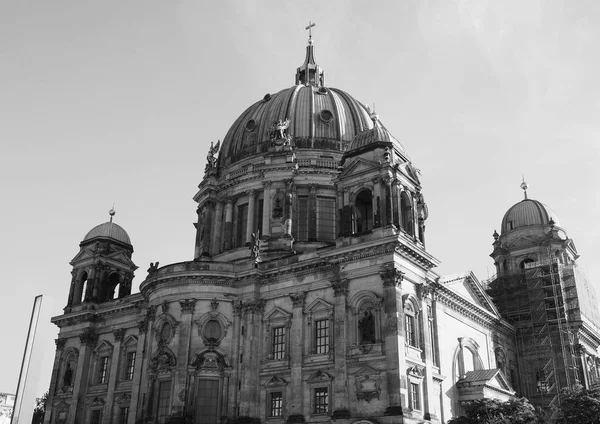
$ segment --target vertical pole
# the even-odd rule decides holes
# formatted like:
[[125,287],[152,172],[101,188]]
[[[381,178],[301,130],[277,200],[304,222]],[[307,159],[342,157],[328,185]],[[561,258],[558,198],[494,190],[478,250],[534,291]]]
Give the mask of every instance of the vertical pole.
[[20,412],[22,404],[27,378],[34,342],[40,310],[41,309],[42,295],[39,295],[35,297],[32,310],[23,356],[18,382],[14,407],[11,418],[11,424],[18,424]]

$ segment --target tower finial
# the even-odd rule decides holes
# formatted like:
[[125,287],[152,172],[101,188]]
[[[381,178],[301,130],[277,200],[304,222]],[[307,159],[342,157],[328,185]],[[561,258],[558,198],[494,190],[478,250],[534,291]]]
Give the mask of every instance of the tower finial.
[[522,175],[522,182],[520,185],[521,188],[524,192],[524,199],[526,200],[528,199],[527,194],[527,190],[529,186],[527,182],[524,179],[523,173]]
[[312,45],[312,27],[315,27],[316,24],[314,22],[310,21],[307,27],[305,29],[309,31],[309,35],[308,44],[311,45]]
[[306,57],[304,62],[301,66],[297,68],[295,82],[296,85],[300,85],[322,87],[324,86],[324,73],[322,68],[316,64],[314,56],[314,47],[312,41],[312,29],[316,24],[310,20],[309,23],[305,28],[309,33],[308,45],[306,47]]
[[116,213],[114,207],[114,203],[113,201],[113,205],[112,207],[109,211],[110,219],[111,224],[113,220],[113,217]]

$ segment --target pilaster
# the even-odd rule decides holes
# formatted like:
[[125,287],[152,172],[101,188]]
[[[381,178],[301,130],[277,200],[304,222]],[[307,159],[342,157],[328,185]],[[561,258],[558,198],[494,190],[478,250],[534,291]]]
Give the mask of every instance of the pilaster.
[[264,193],[264,197],[262,222],[262,226],[263,232],[262,236],[266,237],[270,237],[270,219],[272,211],[271,212],[272,207],[271,202],[271,181],[263,181]]
[[407,404],[407,385],[405,371],[406,365],[404,343],[404,336],[402,328],[403,319],[402,312],[402,300],[401,283],[403,279],[403,274],[393,266],[388,268],[383,269],[380,274],[384,289],[384,301],[383,305],[386,318],[386,324],[383,331],[383,338],[385,342],[386,366],[386,374],[388,398],[388,406],[385,413],[387,415],[403,415],[402,406]]
[[223,202],[218,202],[215,207],[215,216],[214,223],[215,221],[214,230],[212,234],[212,238],[211,255],[215,255],[221,253],[221,242],[223,214]]
[[114,342],[111,360],[110,372],[109,373],[108,384],[105,408],[102,418],[102,424],[109,424],[113,422],[113,403],[115,387],[118,379],[119,359],[121,343],[126,329],[118,329],[113,332]]
[[306,292],[300,292],[289,295],[293,303],[293,311],[292,322],[290,332],[290,375],[291,381],[296,383],[291,385],[291,395],[289,403],[289,417],[298,416],[303,417],[303,394],[302,381],[302,361],[304,348],[303,329],[303,312],[306,295]]
[[347,342],[346,313],[346,306],[349,283],[347,279],[339,279],[331,282],[334,293],[334,358],[335,376],[333,388],[333,417],[344,418],[349,418],[349,400],[347,386],[347,374],[346,351]]
[[256,231],[255,224],[255,212],[256,190],[248,190],[247,192],[249,201],[248,205],[247,218],[247,225],[245,237],[246,243],[248,244],[252,242],[252,233]]
[[98,339],[98,335],[91,329],[87,328],[79,336],[81,342],[76,374],[75,375],[79,377],[74,380],[73,396],[69,411],[69,415],[67,419],[67,424],[72,424],[80,422],[84,422],[85,404],[85,397],[87,392],[88,378],[90,376],[91,360],[94,348]]

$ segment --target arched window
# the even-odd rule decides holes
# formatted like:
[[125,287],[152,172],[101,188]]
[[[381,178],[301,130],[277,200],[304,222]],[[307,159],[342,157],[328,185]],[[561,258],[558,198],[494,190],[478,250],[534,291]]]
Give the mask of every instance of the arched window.
[[535,262],[534,260],[530,258],[527,258],[520,262],[520,269],[524,272],[526,268],[526,264]]
[[411,298],[406,298],[404,303],[405,325],[405,341],[407,345],[412,347],[419,348],[419,339],[418,316],[418,311],[415,304]]
[[365,189],[360,191],[356,197],[355,204],[355,215],[354,219],[355,223],[354,228],[354,233],[360,233],[370,231],[373,227],[373,203],[372,195],[370,190]]
[[455,383],[459,378],[463,378],[467,372],[483,369],[483,363],[478,353],[479,345],[477,342],[469,337],[463,337],[458,339],[459,341],[459,345],[456,349],[454,357],[454,362],[453,379]]
[[107,294],[106,301],[111,300],[115,298],[115,293],[118,293],[117,288],[119,286],[120,282],[120,277],[118,273],[114,272],[109,275],[108,281]]
[[77,303],[81,303],[87,300],[86,297],[86,292],[88,288],[88,276],[87,272],[84,272],[81,276],[78,284],[79,290],[78,294],[76,295],[77,301]]
[[413,210],[412,203],[406,191],[402,191],[400,196],[401,200],[400,203],[402,215],[402,227],[406,233],[410,235],[414,235],[414,223]]

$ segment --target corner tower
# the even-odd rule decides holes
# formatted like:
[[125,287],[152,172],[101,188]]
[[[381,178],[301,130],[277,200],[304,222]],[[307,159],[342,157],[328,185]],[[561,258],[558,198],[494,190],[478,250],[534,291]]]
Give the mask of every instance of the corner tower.
[[132,282],[137,267],[132,260],[133,248],[128,234],[122,227],[112,221],[116,211],[112,208],[109,212],[110,218],[109,222],[98,225],[89,231],[80,244],[80,250],[70,263],[73,267],[71,285],[67,305],[64,312],[70,312],[74,307],[91,302],[96,303],[101,303],[130,295]]
[[[517,354],[519,359],[521,396],[526,396],[531,402],[540,407],[559,406],[559,393],[564,388],[579,384],[589,387],[599,383],[596,367],[597,359],[596,354],[600,339],[598,303],[593,289],[577,264],[578,254],[573,241],[562,226],[555,212],[543,203],[529,198],[527,194],[528,184],[523,182],[524,199],[508,209],[502,220],[500,235],[495,230],[492,256],[497,273],[487,284],[487,290],[494,300],[503,317],[517,328]],[[591,373],[588,361],[594,365]]]

